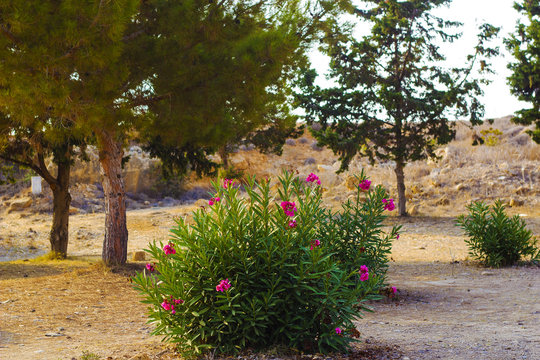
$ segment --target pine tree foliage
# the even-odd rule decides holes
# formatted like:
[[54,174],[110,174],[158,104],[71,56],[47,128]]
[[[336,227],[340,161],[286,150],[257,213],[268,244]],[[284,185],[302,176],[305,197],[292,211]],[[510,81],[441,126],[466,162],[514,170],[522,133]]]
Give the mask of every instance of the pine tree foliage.
[[290,127],[294,120],[288,105],[291,74],[305,61],[304,52],[335,8],[348,6],[348,1],[311,0],[186,0],[182,1],[150,0],[77,1],[5,0],[0,3],[0,114],[1,141],[6,144],[14,139],[37,145],[27,149],[36,152],[32,155],[43,158],[56,147],[76,145],[74,141],[96,141],[103,172],[106,214],[103,259],[108,263],[126,262],[127,236],[124,185],[121,177],[122,147],[133,136],[158,146],[155,155],[168,156],[171,164],[206,158],[208,152],[242,133],[246,136],[259,128]]
[[527,22],[518,22],[515,32],[505,41],[507,48],[512,54],[516,61],[508,63],[508,67],[512,72],[508,79],[512,94],[517,96],[519,100],[530,103],[531,107],[519,110],[513,120],[524,125],[536,124],[536,128],[530,134],[535,142],[540,143],[540,2],[537,0],[523,0],[514,2],[514,7],[517,11],[526,16]]
[[482,93],[481,85],[489,82],[484,78],[473,78],[473,71],[477,66],[482,74],[491,73],[487,58],[497,54],[499,50],[487,46],[486,42],[498,34],[498,29],[488,24],[482,25],[479,30],[478,41],[473,54],[464,59],[464,67],[445,69],[441,64],[445,59],[439,45],[443,43],[451,43],[461,37],[457,29],[461,24],[432,15],[432,9],[449,4],[451,0],[414,0],[408,1],[386,0],[368,0],[352,10],[355,17],[372,25],[370,33],[357,39],[353,35],[353,26],[344,26],[337,23],[328,31],[321,50],[331,58],[328,77],[337,83],[336,87],[322,88],[315,84],[317,73],[313,70],[307,70],[299,83],[301,93],[297,95],[299,105],[305,109],[307,123],[320,122],[321,129],[313,132],[320,144],[328,146],[339,155],[342,163],[341,170],[345,170],[356,154],[369,157],[372,162],[377,160],[394,162],[398,185],[399,203],[399,214],[406,215],[403,168],[408,162],[433,157],[437,147],[450,141],[455,133],[448,121],[450,109],[458,117],[469,116],[472,123],[478,123],[483,113],[483,107],[477,99]]

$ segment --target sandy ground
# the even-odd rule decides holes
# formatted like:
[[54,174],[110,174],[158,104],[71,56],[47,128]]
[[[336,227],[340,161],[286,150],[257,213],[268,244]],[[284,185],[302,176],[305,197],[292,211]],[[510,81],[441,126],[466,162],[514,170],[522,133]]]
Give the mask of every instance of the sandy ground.
[[[467,261],[467,249],[462,231],[454,225],[454,217],[414,217],[402,219],[390,217],[387,225],[398,223],[403,226],[400,239],[394,243],[388,279],[390,283],[398,288],[398,301],[387,300],[371,304],[375,311],[357,322],[363,339],[348,358],[361,359],[540,359],[540,268],[535,266],[487,270]],[[101,252],[103,213],[71,216],[70,260],[62,262],[36,262],[32,261],[0,262],[0,359],[81,359],[86,352],[98,355],[105,359],[175,359],[174,351],[160,343],[160,338],[149,335],[150,327],[146,322],[145,307],[129,281],[129,276],[144,265],[143,261],[112,272],[95,263]],[[188,216],[195,206],[131,210],[127,216],[130,238],[129,253],[145,248],[151,240],[166,240],[175,216]],[[29,248],[46,249],[50,215],[32,215],[10,214],[1,216],[0,231],[12,239],[11,247],[20,249],[20,256],[28,257]],[[540,217],[527,216],[526,220],[534,234],[540,234]]]

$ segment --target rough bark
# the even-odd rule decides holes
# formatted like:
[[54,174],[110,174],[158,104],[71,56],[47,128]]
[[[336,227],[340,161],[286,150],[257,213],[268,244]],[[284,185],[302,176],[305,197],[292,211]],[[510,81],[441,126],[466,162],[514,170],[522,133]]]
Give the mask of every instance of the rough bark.
[[398,201],[398,212],[400,216],[407,216],[406,207],[406,198],[405,194],[406,186],[405,188],[404,170],[404,166],[401,162],[396,162],[395,172],[397,181]]
[[103,130],[98,133],[100,147],[99,156],[103,178],[103,188],[105,199],[105,235],[103,244],[102,259],[107,265],[122,264],[126,262],[127,258],[127,252],[128,234],[126,222],[126,210],[124,182],[122,176],[122,164],[123,150],[121,144],[117,141],[114,133],[106,130]]
[[220,147],[218,151],[219,154],[222,161],[222,165],[224,169],[229,169],[229,154],[227,150],[227,146],[225,145],[221,147]]
[[48,183],[53,193],[53,220],[49,238],[51,246],[51,250],[55,253],[57,257],[64,258],[67,256],[67,251],[69,235],[69,212],[71,200],[69,189],[70,167],[71,167],[69,159],[66,159],[58,163],[58,175],[56,181],[53,183]]

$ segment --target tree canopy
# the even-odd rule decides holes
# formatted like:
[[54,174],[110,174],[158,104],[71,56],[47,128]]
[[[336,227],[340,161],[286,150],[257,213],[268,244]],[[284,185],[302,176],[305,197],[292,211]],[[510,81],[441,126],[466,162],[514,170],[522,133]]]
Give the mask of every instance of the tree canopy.
[[336,22],[326,35],[321,50],[330,57],[330,70],[328,77],[337,83],[336,87],[322,88],[314,83],[317,75],[314,70],[307,70],[299,83],[300,92],[297,96],[299,105],[305,109],[307,123],[320,122],[321,129],[312,132],[320,144],[327,145],[341,157],[341,170],[345,170],[356,154],[369,157],[371,161],[380,160],[394,162],[399,194],[399,214],[406,215],[405,190],[403,167],[409,162],[434,156],[435,148],[452,140],[454,132],[448,120],[449,110],[454,110],[455,116],[469,116],[472,123],[478,123],[483,115],[483,107],[477,97],[482,94],[481,84],[487,82],[486,78],[475,78],[472,73],[476,65],[483,74],[491,72],[485,59],[496,54],[498,50],[486,47],[485,42],[497,34],[498,29],[486,24],[480,27],[479,40],[472,54],[465,59],[463,67],[446,69],[440,64],[445,58],[440,48],[440,44],[458,39],[461,34],[455,30],[462,24],[432,15],[433,8],[449,4],[451,0],[418,0],[408,1],[386,0],[368,0],[351,11],[360,20],[371,24],[371,32],[357,39],[353,34],[353,25],[345,26]]
[[305,61],[304,53],[320,26],[336,6],[347,6],[348,1],[252,0],[200,0],[170,1],[162,0],[72,1],[7,0],[0,3],[0,108],[3,139],[23,138],[38,132],[36,156],[44,157],[48,153],[42,145],[74,147],[73,138],[86,143],[92,141],[98,146],[103,175],[106,214],[103,258],[106,263],[126,262],[127,240],[125,194],[121,171],[124,145],[129,138],[137,138],[158,150],[153,154],[166,156],[180,164],[199,159],[204,163],[207,154],[239,134],[249,135],[258,129],[291,129],[292,123],[287,103],[290,97],[289,85],[292,74]]
[[518,22],[514,33],[505,41],[507,48],[516,60],[508,64],[508,68],[513,71],[507,80],[512,94],[517,96],[519,100],[530,103],[531,107],[519,110],[513,120],[524,125],[536,124],[536,130],[529,132],[535,142],[540,143],[540,2],[537,0],[523,0],[514,2],[514,7],[517,11],[526,16],[527,22]]

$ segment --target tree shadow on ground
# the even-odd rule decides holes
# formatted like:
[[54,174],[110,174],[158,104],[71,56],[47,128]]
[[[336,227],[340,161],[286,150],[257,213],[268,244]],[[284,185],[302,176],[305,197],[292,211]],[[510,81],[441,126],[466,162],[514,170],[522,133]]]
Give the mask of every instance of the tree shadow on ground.
[[144,269],[145,263],[134,262],[115,266],[107,267],[100,261],[98,257],[69,257],[65,260],[45,260],[41,261],[27,260],[22,260],[7,262],[0,262],[0,281],[12,279],[35,278],[59,275],[71,272],[76,272],[80,273],[98,271],[111,271],[112,273],[127,277],[131,277]]

